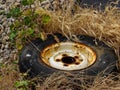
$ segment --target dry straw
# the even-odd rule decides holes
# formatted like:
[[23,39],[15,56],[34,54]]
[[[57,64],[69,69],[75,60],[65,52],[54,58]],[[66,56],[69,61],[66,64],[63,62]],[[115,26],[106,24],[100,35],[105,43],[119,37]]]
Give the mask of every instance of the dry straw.
[[[59,7],[58,0],[55,0],[57,5],[58,7],[53,7],[56,9],[52,11],[44,10],[44,13],[48,14],[51,18],[50,22],[47,24],[43,26],[43,30],[44,30],[46,34],[49,33],[54,33],[58,32],[61,33],[67,37],[69,37],[78,34],[83,34],[87,35],[92,36],[99,39],[103,41],[108,45],[114,48],[116,52],[118,55],[119,57],[120,39],[120,10],[115,7],[107,6],[104,11],[96,10],[92,8],[84,8],[84,9],[77,6],[73,4],[72,0],[70,0],[70,6],[68,3],[63,4],[62,10],[60,7],[59,9]],[[38,11],[40,9],[39,7]],[[39,23],[38,21],[37,23]]]
[[[85,9],[76,6],[71,5],[72,7],[66,9],[68,10],[62,9],[62,10],[57,8],[56,11],[47,11],[51,18],[51,22],[44,26],[45,33],[54,33],[58,32],[63,34],[64,35],[68,38],[71,36],[79,34],[82,34],[92,36],[99,39],[100,40],[104,41],[106,44],[113,48],[118,56],[119,61],[120,59],[120,10],[115,7],[107,6],[104,11],[99,11],[92,8],[83,8]],[[82,84],[76,84],[73,82],[72,81],[72,85],[77,85],[74,87],[81,87],[84,89],[91,90],[120,90],[120,74],[115,75],[111,74],[106,77],[102,77],[99,75],[97,76],[92,85]],[[50,78],[45,80],[46,80],[43,85],[44,90],[47,90],[44,88],[48,87],[47,85],[52,85],[51,89],[53,87],[54,87],[61,90],[59,86],[59,85],[65,81],[66,81],[66,78],[64,76],[63,78],[59,80],[62,76],[62,75],[59,77],[54,77],[55,79],[51,79],[52,76],[48,77]],[[54,82],[54,83],[57,81],[55,81],[54,80],[56,79],[58,79],[58,82],[62,82],[58,84],[52,84],[53,80]],[[67,84],[67,86],[71,85],[70,81],[68,79]],[[71,88],[67,88],[64,90],[72,90]],[[77,78],[77,79],[81,81],[81,78]],[[63,86],[65,85],[61,85],[61,88],[65,87]],[[74,11],[72,12],[71,13],[71,8]],[[45,82],[48,82],[49,81],[49,84]],[[76,79],[76,78],[75,76],[74,79]],[[120,64],[117,65],[120,66]],[[89,89],[88,88],[89,86]]]
[[[59,8],[56,4],[60,4],[56,1],[56,3],[54,3],[56,8],[56,9],[52,11],[44,10],[44,13],[50,15],[51,19],[49,23],[44,25],[43,28],[44,31],[47,35],[48,33],[50,34],[58,32],[63,34],[64,35],[69,38],[74,35],[79,34],[83,34],[87,35],[92,36],[99,39],[103,41],[108,45],[114,48],[119,59],[120,60],[120,36],[120,11],[119,9],[110,7],[111,6],[106,7],[104,11],[99,11],[92,8],[84,8],[84,9],[73,5],[73,4],[72,0],[69,8],[69,5],[65,6],[63,5],[62,9]],[[76,90],[80,90],[81,87],[84,90],[120,90],[120,74],[114,74],[116,75],[111,74],[105,77],[101,77],[100,75],[96,76],[95,80],[94,80],[92,85],[86,82],[84,82],[87,78],[91,78],[93,77],[86,76],[86,78],[81,78],[79,75],[72,75],[68,73],[55,73],[49,77],[41,84],[37,84],[36,89],[39,90],[75,90],[72,88],[76,87],[80,88],[78,89]],[[5,90],[6,87],[10,87],[11,89],[9,90],[16,90],[14,86],[15,81],[20,79],[18,72],[15,72],[11,71],[10,73],[4,74],[5,70],[4,69],[0,69],[0,73],[2,74],[3,78],[0,78],[0,90]],[[69,76],[71,77],[73,78],[69,78]],[[72,9],[72,13],[71,11]],[[81,82],[82,80],[82,84]]]

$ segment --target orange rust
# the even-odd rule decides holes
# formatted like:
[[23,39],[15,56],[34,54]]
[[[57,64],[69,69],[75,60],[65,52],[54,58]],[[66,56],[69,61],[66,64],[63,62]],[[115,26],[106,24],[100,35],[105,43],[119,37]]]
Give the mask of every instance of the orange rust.
[[64,66],[70,66],[68,64],[64,64]]
[[[87,50],[88,53],[89,51],[90,57],[88,57],[88,59],[89,65],[90,65],[94,63],[97,57],[96,54],[93,49],[89,47],[86,45],[80,43],[76,43],[72,42],[74,43],[70,42],[71,43],[75,46],[74,47],[78,48],[79,50],[83,50],[82,52],[85,53],[84,50],[86,50]],[[51,54],[52,48],[54,53],[55,51],[59,50],[60,45],[59,47],[60,44],[61,46],[63,42],[61,43],[57,43],[50,45],[42,50],[42,52],[40,53],[42,57],[42,60],[48,65],[50,65],[48,59],[49,61],[49,58],[45,58],[46,55],[50,56]],[[79,57],[77,56],[73,57],[77,59]],[[64,54],[61,56],[65,56],[68,54]],[[80,59],[80,62],[84,61],[82,60],[84,59]],[[66,63],[64,66],[68,66]],[[55,61],[59,61],[61,60],[57,60]],[[78,64],[78,62],[75,63]],[[52,54],[54,54],[53,52]],[[78,52],[77,54],[79,54]]]
[[74,58],[78,59],[79,57],[78,56],[74,56]]
[[66,54],[61,55],[64,57],[69,56]]
[[60,59],[56,59],[57,63],[58,62],[62,61]]
[[74,63],[77,65],[78,65],[81,63],[79,62]]

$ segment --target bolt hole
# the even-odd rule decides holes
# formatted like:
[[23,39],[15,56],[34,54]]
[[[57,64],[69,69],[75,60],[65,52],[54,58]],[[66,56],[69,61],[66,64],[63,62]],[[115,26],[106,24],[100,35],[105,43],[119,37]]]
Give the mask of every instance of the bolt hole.
[[68,56],[62,58],[62,62],[67,64],[71,64],[75,63],[76,60],[72,57]]
[[62,61],[60,59],[56,59],[57,63],[58,62]]
[[67,56],[67,54],[63,54],[62,56]]
[[81,63],[77,62],[74,64],[78,65]]
[[64,64],[64,66],[68,66],[68,64]]
[[73,58],[77,58],[76,59],[80,57],[76,56]]

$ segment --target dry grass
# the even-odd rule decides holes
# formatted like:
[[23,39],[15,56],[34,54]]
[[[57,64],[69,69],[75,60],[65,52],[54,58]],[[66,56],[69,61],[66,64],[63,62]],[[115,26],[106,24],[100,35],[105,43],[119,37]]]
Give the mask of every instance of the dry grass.
[[[97,76],[93,82],[93,84],[90,83],[90,79],[92,82],[93,78],[92,80],[93,77],[87,76],[85,77],[84,75],[84,77],[79,75],[79,74],[74,75],[70,75],[67,73],[68,74],[64,73],[65,74],[61,73],[63,74],[59,73],[56,73],[52,75],[45,80],[42,85],[39,85],[39,84],[36,86],[37,90],[82,90],[80,89],[85,90],[120,90],[120,74],[116,75],[117,76],[112,75],[112,74],[106,77]],[[89,84],[87,81],[85,80],[89,80]]]
[[120,37],[120,18],[119,20],[120,15],[120,11],[115,8],[105,8],[107,9],[103,12],[99,12],[95,10],[87,9],[78,8],[78,9],[74,14],[74,15],[70,12],[68,11],[67,13],[66,10],[63,14],[63,11],[57,11],[53,13],[54,12],[47,12],[51,17],[51,22],[44,27],[45,32],[47,33],[60,32],[64,34],[64,35],[69,34],[69,36],[77,34],[86,34],[92,36],[93,36],[100,39],[101,40],[105,41],[108,45],[112,46],[118,49],[120,42],[119,43]]
[[17,80],[19,79],[19,75],[17,71],[14,70],[12,65],[7,65],[7,66],[0,68],[0,90],[16,90],[16,87],[15,89],[14,84],[16,81]]
[[[120,45],[120,18],[119,20],[120,15],[120,11],[115,8],[107,7],[106,8],[104,12],[100,12],[96,10],[92,9],[85,9],[78,7],[74,6],[76,7],[71,7],[75,9],[74,15],[71,11],[70,12],[71,8],[66,11],[67,10],[59,10],[59,9],[56,11],[54,13],[49,11],[45,12],[46,13],[51,16],[51,20],[49,24],[45,25],[43,28],[45,31],[45,33],[52,33],[50,34],[57,32],[61,33],[67,37],[70,38],[74,35],[79,34],[83,34],[96,37],[97,38],[104,41],[106,44],[114,48],[119,58],[120,56]],[[81,77],[79,78],[74,75],[74,77],[72,80],[68,80],[64,75],[57,75],[57,78],[53,75],[48,78],[43,84],[42,90],[46,90],[47,87],[48,88],[51,90],[54,89],[54,90],[58,90],[58,88],[61,90],[65,89],[67,90],[71,90],[73,86],[74,87],[81,87],[84,89],[91,90],[120,90],[120,86],[119,88],[120,83],[119,78],[120,80],[120,74],[119,74],[116,76],[111,74],[107,77],[102,77],[100,76],[96,77],[95,81],[94,81],[93,85],[90,85],[84,84],[84,80],[81,80]],[[75,83],[74,80],[76,80],[76,79],[83,82],[82,84]],[[116,81],[113,79],[117,77],[118,80]],[[39,90],[41,88],[37,89]],[[119,59],[120,61],[120,58]],[[119,64],[118,65],[119,67]],[[62,87],[59,87],[60,86]],[[88,88],[89,86],[89,89]]]
[[[119,88],[120,84],[120,74],[116,75],[117,76],[113,75],[109,75],[108,77],[97,77],[94,82],[93,85],[87,90],[120,90],[120,86]],[[117,81],[114,80],[118,79],[117,80]]]
[[[75,9],[74,16],[71,12],[69,8],[66,12],[66,10],[58,10],[53,13],[52,11],[43,11],[46,13],[50,15],[51,16],[51,20],[50,23],[46,24],[43,28],[46,34],[51,33],[59,32],[66,36],[66,37],[71,38],[71,36],[78,34],[83,34],[96,37],[97,38],[104,41],[106,44],[114,48],[120,60],[120,18],[120,10],[118,10],[115,8],[113,8],[107,7],[104,12],[99,12],[95,10],[91,9],[84,9],[74,6],[74,11]],[[80,76],[76,75],[72,75],[68,73],[58,73],[52,75],[45,80],[44,80],[42,84],[41,83],[37,83],[37,85],[35,86],[37,90],[75,90],[72,88],[79,88],[78,90],[81,88],[89,90],[120,90],[120,74],[114,75],[112,75],[112,74],[106,77],[101,77],[99,74],[94,80],[92,85],[84,81],[88,78],[91,79],[92,79],[92,77],[86,76],[86,78],[81,78]],[[12,65],[11,64],[4,68],[1,68],[0,71],[0,90],[16,90],[15,86],[14,88],[14,83],[17,81],[21,80],[21,77],[18,70],[11,69]],[[35,78],[36,82],[38,79],[36,80]],[[118,66],[120,65],[119,63]],[[73,78],[68,78],[71,77]]]

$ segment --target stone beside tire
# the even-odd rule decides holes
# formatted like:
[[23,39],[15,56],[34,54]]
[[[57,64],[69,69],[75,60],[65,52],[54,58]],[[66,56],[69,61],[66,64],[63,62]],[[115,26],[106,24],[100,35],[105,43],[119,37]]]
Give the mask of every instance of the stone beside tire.
[[[38,75],[41,76],[46,76],[59,71],[63,72],[66,71],[72,73],[78,73],[82,75],[88,75],[95,76],[100,73],[104,71],[103,75],[107,75],[114,71],[115,67],[116,69],[116,64],[118,60],[117,56],[112,48],[108,46],[103,42],[98,40],[93,37],[88,36],[84,35],[77,35],[77,37],[79,41],[77,42],[73,40],[72,39],[68,41],[66,37],[65,37],[60,34],[54,34],[54,36],[50,35],[48,35],[48,38],[44,41],[40,40],[42,39],[37,39],[30,42],[32,43],[29,43],[22,49],[19,60],[19,68],[21,73],[25,73],[27,72],[30,77],[34,77]],[[80,68],[67,70],[70,68],[63,70],[64,69],[59,69],[51,66],[44,62],[42,54],[45,49],[52,45],[56,45],[58,43],[55,38],[56,36],[58,40],[59,38],[59,43],[64,43],[68,42],[82,44],[84,46],[89,48],[94,51],[96,55],[95,60],[92,64],[89,65],[84,68]],[[72,67],[73,64],[77,62],[74,62],[74,58],[71,57],[73,56],[64,56],[66,57],[62,57],[62,59],[61,59],[64,66],[63,67],[63,68],[67,66],[69,63]],[[70,61],[66,61],[66,59],[72,60]],[[58,57],[56,53],[55,59],[57,57]],[[89,59],[90,58],[86,58],[85,60]],[[46,57],[49,57],[49,53],[48,56]],[[59,64],[56,62],[55,62],[55,63]],[[47,55],[46,53],[45,55]],[[75,66],[77,66],[76,64]],[[69,54],[69,51],[68,52]]]

